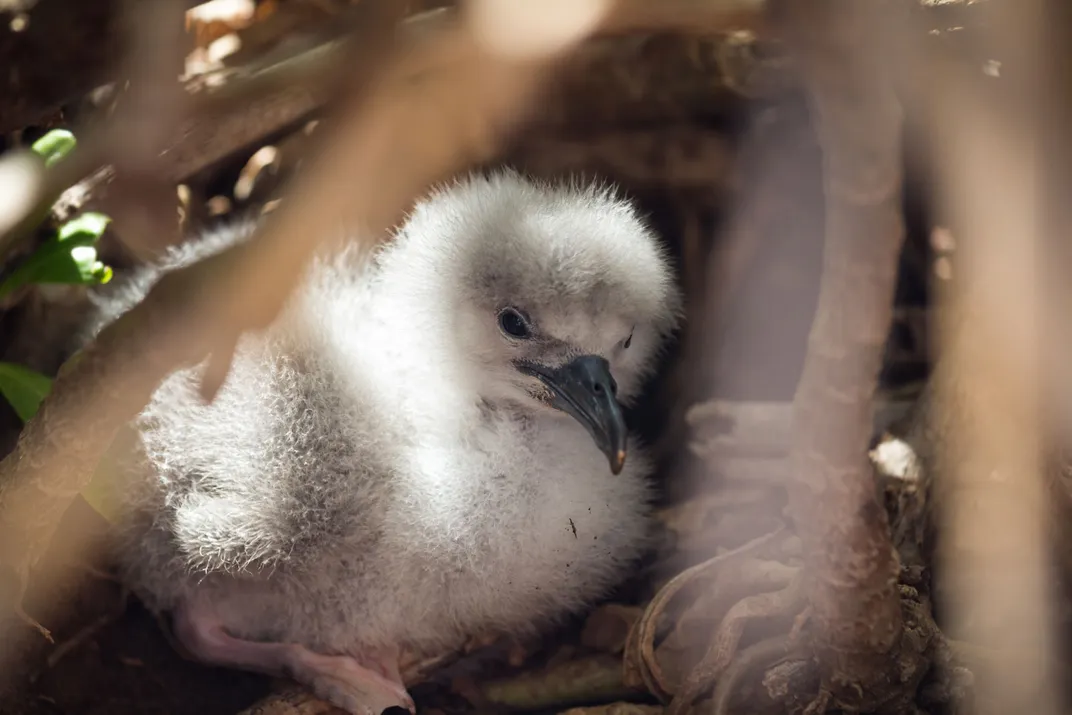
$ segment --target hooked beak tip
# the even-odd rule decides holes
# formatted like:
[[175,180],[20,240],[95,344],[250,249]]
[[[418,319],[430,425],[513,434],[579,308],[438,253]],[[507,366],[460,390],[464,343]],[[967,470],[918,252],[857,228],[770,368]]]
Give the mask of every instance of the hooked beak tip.
[[586,354],[558,368],[549,368],[522,362],[518,367],[521,372],[537,378],[550,394],[550,405],[579,421],[593,438],[598,449],[606,456],[611,472],[617,476],[622,470],[626,459],[627,443],[627,427],[619,404],[616,399],[616,387],[607,362],[603,357]]

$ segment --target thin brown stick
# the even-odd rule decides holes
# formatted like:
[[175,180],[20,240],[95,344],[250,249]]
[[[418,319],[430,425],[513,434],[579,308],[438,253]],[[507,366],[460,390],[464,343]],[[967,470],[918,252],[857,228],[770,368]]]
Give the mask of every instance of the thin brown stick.
[[176,194],[163,169],[161,148],[183,120],[189,109],[189,98],[176,78],[183,65],[185,47],[183,25],[186,0],[160,0],[150,5],[137,0],[126,0],[128,33],[134,39],[125,74],[129,79],[129,86],[119,103],[115,116],[107,119],[112,126],[124,128],[124,133],[106,132],[117,184],[112,193],[113,199],[105,210],[122,229],[123,240],[135,254],[147,259],[162,248],[174,242],[178,227],[176,219]]

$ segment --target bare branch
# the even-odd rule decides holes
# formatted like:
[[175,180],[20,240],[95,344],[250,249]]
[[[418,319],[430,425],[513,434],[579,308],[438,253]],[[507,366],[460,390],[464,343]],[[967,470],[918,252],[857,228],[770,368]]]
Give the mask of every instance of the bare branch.
[[0,221],[0,266],[18,245],[22,239],[31,234],[47,217],[52,206],[65,190],[81,181],[105,163],[107,155],[105,143],[98,141],[92,141],[77,147],[63,160],[49,170],[28,151],[9,154],[0,159]]
[[191,102],[176,78],[182,67],[185,53],[183,16],[186,9],[185,0],[159,0],[151,5],[135,0],[127,0],[128,26],[137,30],[130,33],[135,39],[128,61],[129,86],[114,115],[106,120],[113,127],[123,127],[123,133],[105,130],[118,187],[105,211],[123,227],[122,236],[126,245],[145,258],[174,241],[178,226],[176,218],[176,194],[163,171],[160,148],[185,117]]

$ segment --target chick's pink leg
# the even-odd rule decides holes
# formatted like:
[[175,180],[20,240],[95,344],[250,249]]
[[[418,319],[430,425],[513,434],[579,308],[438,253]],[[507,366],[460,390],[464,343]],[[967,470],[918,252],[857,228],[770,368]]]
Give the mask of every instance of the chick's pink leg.
[[308,687],[318,696],[356,715],[380,715],[386,708],[398,706],[415,713],[415,707],[398,674],[397,654],[378,654],[361,662],[349,655],[327,655],[316,653],[298,644],[259,642],[240,639],[228,634],[209,606],[190,603],[179,608],[175,615],[174,632],[181,644],[196,658],[208,664],[291,678]]

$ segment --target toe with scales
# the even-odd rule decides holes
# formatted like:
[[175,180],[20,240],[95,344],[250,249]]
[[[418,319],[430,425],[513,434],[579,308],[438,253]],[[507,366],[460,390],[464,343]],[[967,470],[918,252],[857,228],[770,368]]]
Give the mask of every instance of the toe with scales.
[[231,636],[208,607],[187,602],[176,611],[174,625],[175,636],[188,653],[203,663],[290,678],[308,687],[319,697],[356,715],[379,715],[389,707],[400,707],[415,713],[415,705],[398,675],[397,663],[391,660],[391,654],[379,654],[359,660],[351,655],[333,655],[317,653],[299,644],[250,641]]

